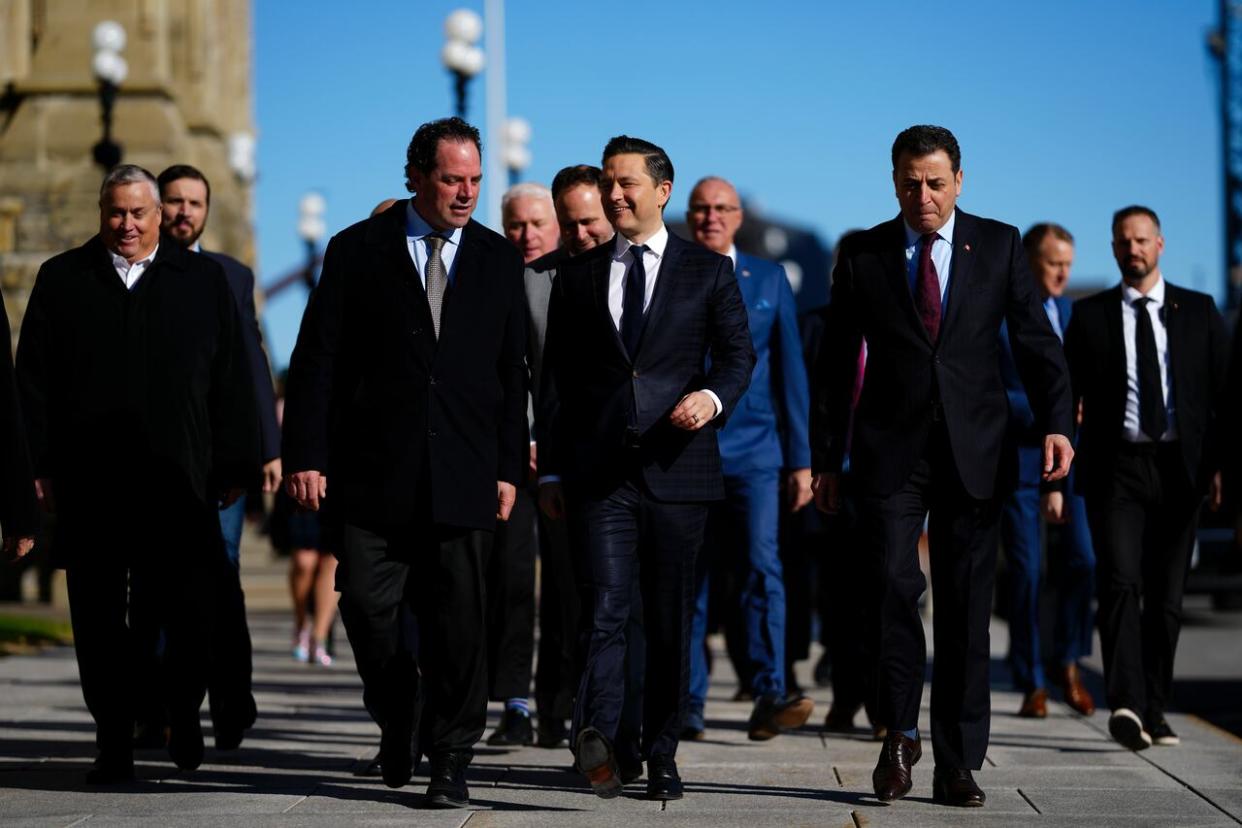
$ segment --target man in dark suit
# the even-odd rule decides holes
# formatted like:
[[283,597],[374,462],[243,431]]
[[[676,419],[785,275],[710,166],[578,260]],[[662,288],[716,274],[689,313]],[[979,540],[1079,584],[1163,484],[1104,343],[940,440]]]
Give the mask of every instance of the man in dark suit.
[[616,796],[622,787],[614,751],[624,696],[626,636],[636,578],[640,581],[647,643],[642,744],[648,767],[648,796],[663,800],[681,798],[682,788],[674,759],[687,700],[689,625],[694,559],[702,544],[708,502],[724,497],[716,431],[746,389],[755,359],[741,296],[728,259],[668,234],[662,215],[672,189],[673,167],[664,150],[642,139],[618,136],[604,148],[600,191],[617,238],[564,263],[553,285],[544,358],[540,435],[541,504],[552,518],[562,514],[566,503],[585,540],[594,592],[591,641],[575,708],[573,741],[577,763],[600,797]]
[[[237,305],[252,385],[261,442],[263,491],[275,493],[280,481],[280,437],[275,415],[275,397],[254,303],[255,278],[251,269],[235,259],[222,253],[204,251],[199,243],[210,209],[210,183],[197,168],[179,163],[164,170],[157,178],[161,195],[163,232],[183,247],[206,255],[221,265]],[[256,719],[257,711],[251,688],[251,644],[240,577],[240,544],[245,514],[245,496],[218,512],[229,567],[223,572],[219,607],[208,692],[216,744],[219,749],[235,749]]]
[[[521,257],[506,239],[471,220],[482,178],[479,131],[458,117],[424,123],[415,133],[407,151],[406,184],[415,197],[342,231],[328,244],[320,281],[309,301],[290,366],[285,410],[283,456],[289,494],[305,507],[317,510],[326,494],[344,525],[337,580],[341,612],[364,685],[364,702],[381,728],[381,765],[385,783],[396,788],[408,783],[420,751],[432,760],[427,800],[433,807],[464,807],[469,803],[465,772],[486,722],[485,569],[497,520],[507,520],[528,464],[526,333]],[[417,619],[418,647],[402,640],[402,606]]]
[[237,498],[258,469],[258,427],[236,305],[219,265],[159,235],[161,209],[156,181],[145,169],[123,164],[109,173],[101,186],[101,231],[85,245],[52,258],[40,268],[23,323],[16,365],[39,495],[58,516],[53,559],[67,569],[71,616],[84,696],[97,726],[99,756],[86,781],[98,785],[131,780],[135,704],[138,699],[135,661],[142,658],[126,616],[144,609],[154,614],[148,629],[163,629],[166,640],[162,671],[169,728],[168,751],[179,768],[195,769],[204,757],[198,710],[205,692],[214,604],[224,560],[217,509]]
[[[1053,527],[1049,541],[1049,571],[1056,589],[1056,623],[1053,646],[1054,676],[1068,706],[1085,716],[1094,712],[1094,701],[1080,679],[1078,661],[1091,653],[1094,623],[1092,600],[1095,563],[1083,498],[1042,484],[1043,434],[1035,429],[1036,420],[1014,360],[1006,325],[1000,338],[1002,375],[1010,405],[1009,438],[1017,460],[1018,485],[1004,501],[1001,534],[1009,569],[1009,661],[1015,684],[1024,694],[1018,716],[1043,719],[1047,713],[1047,687],[1040,634],[1040,605],[1043,562],[1041,528],[1045,518]],[[1073,236],[1064,228],[1051,222],[1032,225],[1022,240],[1043,308],[1055,333],[1062,338],[1071,317],[1072,301],[1065,294],[1074,255]]]
[[[962,183],[959,144],[943,127],[914,126],[900,133],[892,148],[893,178],[901,215],[856,236],[841,250],[833,276],[833,316],[820,361],[811,435],[817,499],[826,512],[838,509],[840,476],[847,440],[864,535],[877,571],[870,632],[878,660],[878,723],[889,729],[873,778],[876,795],[885,802],[904,796],[911,788],[911,767],[921,757],[918,720],[927,650],[917,601],[927,586],[918,564],[917,544],[928,514],[932,577],[936,600],[934,673],[931,716],[935,766],[933,798],[944,804],[980,806],[986,798],[971,776],[985,760],[989,726],[988,638],[1002,490],[999,463],[1009,416],[999,366],[999,328],[1007,320],[1017,362],[1044,437],[1043,476],[1049,480],[1065,476],[1072,458],[1069,380],[1060,346],[1037,299],[1017,229],[956,210]],[[850,429],[851,401],[863,338],[867,346],[866,378]]]
[[1123,284],[1078,302],[1066,334],[1065,349],[1072,374],[1074,395],[1082,414],[1075,488],[1084,496],[1097,560],[1098,618],[1103,653],[1110,734],[1130,750],[1179,743],[1164,717],[1171,690],[1175,652],[1182,618],[1182,594],[1205,492],[1213,509],[1220,505],[1223,437],[1220,416],[1229,351],[1224,325],[1211,297],[1166,283],[1158,262],[1164,247],[1158,216],[1147,207],[1131,206],[1118,211],[1112,220],[1113,248]]
[[[691,644],[691,698],[684,733],[702,739],[708,680],[705,646],[708,609],[708,572],[711,557],[740,561],[737,574],[741,586],[734,609],[741,615],[743,669],[756,702],[748,724],[748,737],[758,742],[802,726],[813,712],[814,702],[800,693],[789,693],[785,681],[786,594],[778,542],[782,490],[787,496],[789,510],[798,511],[810,503],[809,391],[805,366],[802,358],[794,297],[782,266],[738,251],[733,240],[744,218],[736,188],[723,178],[709,177],[698,181],[690,194],[687,218],[695,242],[732,260],[746,309],[757,360],[748,389],[737,411],[720,430],[719,441],[727,499],[712,510],[710,542],[699,560]],[[735,545],[741,554],[728,554]]]
[[21,559],[31,551],[39,524],[39,517],[35,497],[34,480],[15,380],[7,309],[0,305],[0,345],[4,350],[0,363],[0,455],[5,458],[0,479],[0,531],[3,537],[4,560]]

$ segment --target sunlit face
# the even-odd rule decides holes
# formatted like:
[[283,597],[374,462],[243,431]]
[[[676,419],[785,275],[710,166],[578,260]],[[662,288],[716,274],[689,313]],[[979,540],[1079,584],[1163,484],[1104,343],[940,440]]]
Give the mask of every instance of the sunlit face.
[[148,255],[157,246],[162,216],[161,204],[156,197],[154,185],[145,181],[117,185],[108,190],[101,202],[101,219],[100,236],[109,250],[132,263]]
[[953,172],[948,154],[941,149],[930,154],[916,157],[907,152],[899,156],[897,166],[893,173],[896,194],[903,217],[910,227],[920,233],[937,232],[951,217],[962,187],[962,171]]
[[1043,296],[1057,298],[1063,295],[1067,286],[1074,256],[1074,248],[1072,244],[1049,233],[1045,235],[1038,248],[1030,258],[1030,264],[1040,290]]
[[1140,281],[1156,270],[1164,247],[1164,241],[1159,229],[1149,216],[1140,214],[1126,217],[1114,228],[1112,246],[1114,255],[1124,279],[1128,282]]
[[605,215],[598,187],[587,184],[579,184],[564,190],[557,201],[556,208],[561,240],[571,254],[576,255],[608,241],[613,237],[614,232]]
[[477,203],[482,176],[480,155],[474,142],[442,139],[437,146],[435,166],[428,174],[414,169],[412,176],[415,187],[414,206],[421,217],[439,231],[463,227],[468,223]]
[[727,182],[716,179],[710,179],[699,184],[690,195],[687,219],[694,240],[707,248],[723,255],[727,254],[743,221],[743,214],[737,191]]
[[630,239],[649,236],[657,231],[663,222],[661,207],[668,202],[672,187],[672,181],[655,182],[648,172],[644,156],[638,153],[621,153],[610,157],[604,162],[600,183],[600,189],[608,219],[617,230]]
[[208,212],[208,198],[206,185],[203,181],[192,178],[181,178],[168,183],[163,190],[162,230],[184,246],[189,247],[197,241],[205,228]]
[[550,198],[535,196],[520,196],[510,199],[505,206],[502,222],[505,236],[521,251],[526,264],[557,248],[559,234],[554,210]]

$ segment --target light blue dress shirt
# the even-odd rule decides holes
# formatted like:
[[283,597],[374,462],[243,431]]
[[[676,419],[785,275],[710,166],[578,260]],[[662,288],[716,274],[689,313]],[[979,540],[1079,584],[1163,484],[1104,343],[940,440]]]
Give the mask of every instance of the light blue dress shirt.
[[448,242],[441,248],[441,256],[446,272],[449,284],[453,284],[455,276],[455,258],[461,242],[462,228],[456,228],[450,233],[437,231],[419,215],[413,206],[413,198],[407,204],[406,216],[407,246],[425,290],[426,280],[425,271],[429,253],[425,237],[438,233],[445,237]]
[[[934,242],[931,256],[938,278],[940,289],[942,318],[946,309],[945,302],[953,252],[953,239],[956,216],[956,209],[946,223],[937,231],[939,236]],[[917,295],[918,266],[922,234],[903,223],[907,243],[905,251],[908,272],[907,274],[912,296]]]

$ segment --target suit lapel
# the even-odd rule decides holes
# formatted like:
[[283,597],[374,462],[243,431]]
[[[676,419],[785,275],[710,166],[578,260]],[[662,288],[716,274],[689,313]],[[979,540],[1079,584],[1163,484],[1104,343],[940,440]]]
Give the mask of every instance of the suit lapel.
[[892,295],[896,298],[907,321],[922,338],[930,345],[930,339],[915,306],[909,282],[908,265],[905,255],[906,243],[904,224],[900,216],[890,222],[884,231],[887,239],[883,246],[882,258],[884,271],[889,282]]
[[[1184,352],[1183,343],[1185,333],[1180,291],[1166,282],[1165,299],[1162,310],[1168,345],[1168,373],[1171,378],[1187,377],[1187,368],[1182,357]],[[1185,383],[1171,382],[1175,410],[1183,410],[1176,399],[1179,389],[1184,387]]]
[[686,243],[676,236],[670,233],[660,265],[651,303],[645,316],[642,334],[639,341],[639,351],[641,355],[643,343],[649,339],[649,333],[658,329],[659,322],[669,302],[669,297],[673,291],[672,285],[679,276],[679,259]]
[[595,256],[590,261],[590,276],[599,324],[603,324],[608,332],[607,336],[620,356],[628,363],[631,361],[609,310],[608,299],[611,263],[616,241],[610,241],[599,248],[606,248],[603,253]]
[[1109,373],[1114,377],[1115,383],[1113,390],[1113,422],[1124,423],[1127,389],[1126,344],[1124,340],[1124,329],[1122,317],[1122,304],[1124,295],[1119,285],[1109,291],[1105,306],[1106,332],[1108,349],[1107,353],[1113,355]]
[[965,303],[970,295],[968,286],[971,276],[978,243],[975,223],[972,216],[959,210],[956,216],[952,246],[952,256],[949,279],[944,300],[947,306],[941,326],[940,341],[943,341],[959,314],[961,306]]
[[[428,365],[434,357],[435,345],[429,306],[421,279],[409,251],[405,218],[407,201],[400,201],[376,218],[367,230],[366,242],[372,249],[378,266],[374,271],[378,274],[385,274],[399,282],[404,281],[413,293],[412,300],[422,328],[426,330],[426,335],[418,338],[425,345],[418,351]],[[394,292],[400,290],[394,285]]]

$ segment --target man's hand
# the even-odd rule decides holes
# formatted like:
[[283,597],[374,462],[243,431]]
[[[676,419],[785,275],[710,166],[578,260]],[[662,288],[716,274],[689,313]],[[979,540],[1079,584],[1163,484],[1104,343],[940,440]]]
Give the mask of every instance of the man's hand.
[[689,431],[696,431],[700,429],[713,419],[716,414],[715,404],[709,395],[701,391],[697,391],[686,395],[681,399],[670,415],[670,420],[674,426]]
[[27,555],[32,549],[34,545],[34,537],[30,536],[23,537],[6,537],[3,542],[3,551],[6,559],[13,561],[19,560]]
[[537,471],[537,442],[532,440],[529,445],[530,449],[529,456],[529,469],[531,474],[535,475]]
[[231,488],[224,491],[219,498],[219,510],[223,510],[228,508],[237,502],[247,491],[243,488]]
[[1217,471],[1212,478],[1209,489],[1208,503],[1209,507],[1212,512],[1217,512],[1221,507],[1223,498],[1222,481],[1222,475],[1220,471]]
[[1044,518],[1048,523],[1056,525],[1065,525],[1068,521],[1068,515],[1065,511],[1065,498],[1063,493],[1058,491],[1044,493],[1041,497],[1041,511]]
[[799,511],[812,501],[814,495],[812,488],[812,475],[809,467],[790,471],[786,479],[786,495],[788,508],[791,513]]
[[551,520],[561,520],[565,515],[566,511],[562,486],[559,482],[553,481],[540,484],[538,497],[539,505],[544,514]]
[[262,490],[264,493],[273,494],[278,491],[282,478],[282,465],[280,457],[277,457],[264,464],[262,468],[263,476],[263,485]]
[[1074,452],[1072,445],[1066,436],[1058,434],[1050,434],[1045,436],[1044,447],[1044,458],[1042,480],[1052,482],[1063,479],[1068,475]]
[[303,508],[313,511],[318,511],[320,507],[320,499],[326,496],[327,484],[326,476],[315,470],[310,470],[295,473],[286,479],[286,489],[288,494]]
[[508,521],[516,500],[516,485],[503,481],[497,481],[497,489],[498,507],[496,516],[497,520],[504,521]]
[[52,482],[50,478],[40,478],[35,480],[35,488],[37,500],[44,511],[48,513],[55,513],[55,501]]
[[830,515],[838,513],[840,509],[840,475],[836,473],[822,473],[814,476],[812,487],[816,504],[820,511]]

